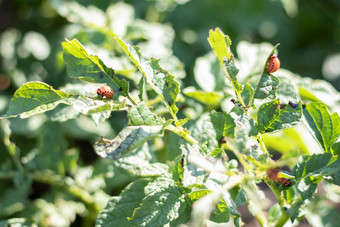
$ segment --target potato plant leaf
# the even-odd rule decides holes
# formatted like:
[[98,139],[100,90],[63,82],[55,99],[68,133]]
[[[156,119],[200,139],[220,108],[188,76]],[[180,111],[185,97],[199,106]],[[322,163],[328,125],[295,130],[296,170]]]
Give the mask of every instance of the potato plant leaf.
[[10,103],[7,113],[3,116],[4,118],[20,116],[21,118],[25,118],[51,110],[61,103],[67,104],[71,104],[74,99],[71,95],[64,92],[56,90],[47,84],[42,82],[29,82],[22,85],[15,93]]
[[[220,202],[216,201],[217,203],[215,207],[211,206],[211,208],[209,205],[210,213],[210,220],[215,222],[218,223],[226,223],[228,222],[230,218],[230,214],[228,206],[225,201],[221,196],[220,198]],[[188,196],[190,200],[191,204],[197,201],[210,193],[211,193],[211,191],[207,189],[204,189],[200,190],[196,190],[191,192]],[[203,198],[200,202],[205,203],[204,199]],[[208,213],[207,211],[207,215],[209,215],[209,211]],[[208,203],[207,206],[205,207],[208,207]],[[209,218],[209,216],[208,217],[205,218]]]
[[214,29],[216,30],[210,30],[209,33],[208,41],[210,45],[213,50],[226,74],[228,79],[232,85],[236,93],[240,93],[242,89],[242,86],[238,83],[236,75],[237,75],[239,70],[238,70],[236,66],[235,67],[234,57],[230,49],[231,43],[231,42],[230,38],[226,35],[218,28]]
[[304,177],[311,176],[316,177],[329,176],[340,171],[340,159],[336,156],[331,155],[333,154],[328,153],[325,153],[321,154],[315,154],[307,156],[304,156],[302,160],[300,162],[296,164],[292,170],[292,174],[295,176],[296,180],[298,180]]
[[149,181],[145,179],[140,179],[132,182],[123,190],[119,196],[115,196],[111,198],[104,209],[99,212],[96,222],[96,226],[106,227],[113,226],[124,226],[129,227],[136,226],[128,220],[128,216],[129,218],[132,214],[134,209],[138,207],[140,203],[145,196],[144,188]]
[[253,89],[249,83],[245,83],[245,84],[242,91],[241,96],[245,104],[246,105],[248,106],[252,95],[253,95],[254,90]]
[[270,74],[269,75],[265,69],[263,73],[263,74],[257,86],[258,86],[258,88],[255,93],[255,98],[259,99],[263,99],[267,98],[274,99],[276,96],[276,89],[279,83],[279,79],[275,76]]
[[319,143],[325,152],[330,152],[332,144],[336,142],[340,135],[340,122],[339,115],[335,112],[332,114],[330,114],[326,105],[322,103],[311,103],[306,105],[306,107],[303,112],[306,121],[309,126],[309,130],[314,137]]
[[159,118],[154,114],[146,107],[144,103],[141,103],[137,106],[132,108],[128,111],[128,115],[129,121],[127,126],[123,128],[117,136],[112,140],[110,140],[103,138],[94,145],[95,150],[99,156],[110,159],[115,160],[120,158],[142,145],[148,140],[157,136],[161,136],[163,132],[164,124],[163,120]]
[[217,141],[220,141],[222,137],[230,137],[234,138],[235,128],[236,125],[235,124],[234,120],[229,114],[216,112],[212,112],[210,115],[210,120],[214,127],[215,132]]
[[288,105],[283,109],[278,108],[278,100],[274,100],[270,102],[261,105],[258,111],[257,117],[258,125],[258,129],[260,133],[270,132],[274,132],[280,130],[292,127],[300,122],[302,115],[302,106],[300,102],[297,104],[293,103],[292,105]]
[[175,79],[175,77],[165,70],[159,65],[159,60],[147,58],[140,53],[139,47],[130,45],[126,43],[120,38],[116,37],[117,42],[123,50],[129,57],[131,60],[142,73],[146,80],[146,81],[151,87],[163,100],[165,104],[169,109],[174,119],[178,109],[175,104],[179,90],[180,92],[179,83]]
[[136,177],[147,177],[164,175],[168,173],[168,165],[161,163],[151,163],[151,159],[152,157],[149,151],[149,147],[147,143],[144,144],[144,145],[136,149],[129,154],[125,157],[118,160],[114,162],[114,165],[118,167],[121,171],[126,173],[131,176]]
[[207,92],[199,90],[197,90],[189,88],[184,90],[183,93],[187,96],[197,100],[198,101],[204,104],[212,106],[216,106],[220,105],[220,102],[223,97],[223,96],[221,93],[217,92]]
[[65,62],[68,75],[73,78],[78,78],[88,82],[97,83],[105,83],[109,86],[114,90],[114,95],[113,99],[117,100],[119,95],[128,96],[129,86],[128,81],[118,79],[114,74],[114,70],[106,66],[98,57],[99,56],[89,55],[79,41],[75,39],[71,40],[72,41],[67,40],[62,43],[63,51],[63,57]]
[[179,187],[174,184],[170,184],[168,187],[159,189],[154,193],[148,194],[143,200],[140,206],[134,211],[132,217],[128,219],[137,226],[162,226],[178,218],[181,214],[185,212],[186,207],[186,203],[181,191]]
[[[271,74],[268,73],[266,68],[267,64],[267,62],[266,61],[263,69],[262,74],[258,83],[256,86],[254,93],[254,98],[261,99],[269,98],[274,99],[276,96],[277,91],[277,87],[279,83],[279,79],[275,76]],[[279,44],[277,44],[272,50],[267,59],[269,59],[272,54],[274,54]]]

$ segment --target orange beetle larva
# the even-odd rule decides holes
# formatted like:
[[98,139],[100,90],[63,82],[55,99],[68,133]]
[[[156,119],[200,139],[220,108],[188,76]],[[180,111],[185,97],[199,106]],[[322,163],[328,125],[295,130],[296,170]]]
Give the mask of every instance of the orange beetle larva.
[[280,168],[276,168],[274,169],[268,169],[266,172],[269,179],[273,181],[276,181],[286,187],[290,186],[291,184],[291,180],[286,178],[282,178],[278,177],[280,172]]
[[280,62],[279,58],[275,55],[271,55],[269,59],[269,61],[266,68],[268,73],[270,74],[277,71],[280,67]]
[[97,89],[97,94],[103,96],[101,97],[106,97],[107,99],[111,99],[113,97],[114,93],[113,89],[109,86],[105,85]]

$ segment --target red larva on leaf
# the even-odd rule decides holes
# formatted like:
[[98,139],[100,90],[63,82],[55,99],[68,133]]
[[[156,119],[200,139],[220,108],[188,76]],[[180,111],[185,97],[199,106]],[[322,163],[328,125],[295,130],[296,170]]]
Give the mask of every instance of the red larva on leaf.
[[281,170],[280,168],[277,168],[273,169],[268,169],[266,172],[269,179],[273,181],[276,181],[286,187],[290,186],[291,184],[291,180],[286,178],[281,178],[280,179],[279,174]]
[[286,178],[277,178],[277,182],[281,184],[286,187],[290,186],[291,184],[291,180]]
[[277,71],[280,67],[280,62],[279,58],[275,55],[271,55],[270,57],[266,68],[268,73],[270,74]]
[[107,99],[111,99],[113,97],[114,93],[113,89],[109,86],[105,85],[97,89],[97,94],[103,96],[101,97],[106,97]]

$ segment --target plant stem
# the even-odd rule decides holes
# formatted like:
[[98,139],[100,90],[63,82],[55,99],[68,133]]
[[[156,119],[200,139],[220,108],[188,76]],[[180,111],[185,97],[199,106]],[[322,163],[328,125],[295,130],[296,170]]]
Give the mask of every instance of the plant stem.
[[284,199],[283,199],[279,190],[266,178],[263,179],[265,183],[266,183],[273,193],[277,199],[279,203],[280,206],[282,207],[284,204]]
[[275,225],[275,227],[282,227],[289,219],[289,217],[287,213],[281,208],[281,215],[279,219],[277,221]]
[[249,102],[248,107],[249,108],[252,106],[254,101],[255,95],[259,87],[259,83],[261,80],[264,74],[262,70],[261,75],[261,76],[255,88],[255,90],[254,90]]
[[181,137],[191,144],[198,144],[198,141],[190,135],[190,133],[185,129],[181,127],[176,127],[172,125],[170,125],[165,128],[165,129],[173,132]]
[[131,95],[129,95],[127,96],[129,100],[132,104],[136,106],[137,105],[135,101],[129,96]]

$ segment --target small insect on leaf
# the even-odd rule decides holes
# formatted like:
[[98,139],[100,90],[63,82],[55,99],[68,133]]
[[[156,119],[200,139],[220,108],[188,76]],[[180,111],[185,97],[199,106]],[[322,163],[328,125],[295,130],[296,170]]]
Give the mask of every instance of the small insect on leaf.
[[222,144],[225,144],[227,142],[225,137],[223,135],[220,140],[221,145]]
[[114,93],[113,89],[109,86],[105,85],[97,89],[97,94],[103,97],[107,97],[105,98],[110,99],[113,97]]
[[288,103],[291,107],[295,109],[296,108],[300,105],[298,103],[294,103],[290,101]]
[[281,184],[286,187],[290,186],[291,184],[291,180],[286,178],[277,178],[277,182]]
[[269,179],[273,181],[276,181],[286,187],[290,186],[291,184],[291,180],[286,178],[281,178],[280,179],[279,174],[281,170],[278,166],[277,168],[272,169],[268,169],[266,172]]
[[275,55],[271,55],[268,61],[267,66],[266,68],[268,73],[270,74],[276,72],[280,67],[280,62],[279,58]]

